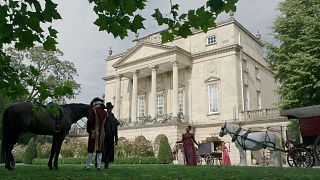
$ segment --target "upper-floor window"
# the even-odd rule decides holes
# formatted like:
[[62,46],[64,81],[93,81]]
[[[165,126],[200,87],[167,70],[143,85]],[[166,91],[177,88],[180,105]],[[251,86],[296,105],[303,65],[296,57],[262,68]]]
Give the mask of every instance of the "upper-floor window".
[[219,86],[218,82],[217,82],[210,84],[207,86],[208,90],[208,100],[209,114],[218,113],[219,111]]
[[262,108],[261,97],[261,93],[258,89],[256,92],[257,92],[257,108],[260,109]]
[[156,98],[157,102],[157,107],[156,105],[157,109],[157,115],[161,115],[164,114],[164,98],[163,94],[157,94],[157,100]]
[[183,111],[184,105],[183,107],[184,99],[184,94],[183,89],[179,89],[178,94],[178,106],[179,110],[178,108],[179,112],[178,110],[179,113],[183,113]]
[[255,67],[255,78],[258,80],[260,80],[260,73],[258,67]]
[[243,96],[244,104],[243,103],[244,106],[244,111],[248,111],[249,109],[249,86],[246,84],[244,84],[243,89],[243,94],[244,98]]
[[138,96],[138,116],[141,117],[145,116],[145,97],[143,94],[142,96]]
[[210,35],[212,36],[207,37],[207,45],[211,45],[216,43],[216,36],[214,35]]

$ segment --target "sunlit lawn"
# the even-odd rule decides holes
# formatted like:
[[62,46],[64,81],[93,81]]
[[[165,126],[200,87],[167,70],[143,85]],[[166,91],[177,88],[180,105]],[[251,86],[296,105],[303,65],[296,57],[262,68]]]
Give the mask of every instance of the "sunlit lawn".
[[287,168],[265,167],[242,167],[234,166],[230,167],[212,166],[205,166],[189,167],[177,165],[111,165],[109,169],[98,171],[92,169],[88,171],[83,170],[84,165],[61,165],[59,170],[49,170],[46,166],[32,165],[23,165],[18,164],[16,171],[7,171],[1,163],[0,174],[0,179],[34,179],[32,180],[39,179],[244,179],[242,180],[251,179],[320,179],[320,169],[318,168],[303,169],[299,168]]

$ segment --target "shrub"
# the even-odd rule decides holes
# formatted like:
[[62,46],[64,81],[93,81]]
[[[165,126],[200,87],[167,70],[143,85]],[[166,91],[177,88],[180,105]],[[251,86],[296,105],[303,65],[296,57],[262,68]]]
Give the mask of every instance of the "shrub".
[[61,156],[64,157],[74,157],[74,151],[76,150],[74,146],[73,147],[73,143],[69,140],[67,140],[62,144],[61,151]]
[[143,136],[139,136],[137,137],[136,137],[133,143],[133,152],[134,156],[141,157],[153,157],[154,155],[153,148],[150,141],[146,140],[147,139]]
[[27,146],[26,146],[22,144],[16,144],[13,149],[12,151],[13,157],[14,155],[15,161],[16,163],[20,163],[23,162],[24,155],[26,150]]
[[163,137],[160,142],[160,145],[158,155],[159,162],[163,164],[167,164],[172,162],[172,151],[169,144],[167,137]]
[[133,144],[131,142],[124,138],[119,138],[118,143],[115,147],[115,156],[120,156],[118,157],[124,156],[129,157],[127,156],[132,156],[134,154],[133,151]]
[[37,152],[37,158],[46,158],[50,157],[51,145],[52,144],[46,143],[42,144],[38,143],[36,148]]
[[32,164],[32,160],[37,157],[37,156],[36,152],[37,154],[36,146],[37,146],[33,138],[31,138],[28,144],[24,154],[23,163],[28,164]]

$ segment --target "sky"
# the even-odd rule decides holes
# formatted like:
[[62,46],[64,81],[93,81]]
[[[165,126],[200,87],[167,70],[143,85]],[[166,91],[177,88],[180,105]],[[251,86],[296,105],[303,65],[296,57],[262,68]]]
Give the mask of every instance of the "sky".
[[[92,23],[96,20],[96,16],[93,10],[93,6],[89,4],[88,0],[67,0],[61,1],[55,0],[58,4],[58,10],[63,19],[54,22],[53,26],[58,32],[58,48],[64,53],[63,60],[67,60],[74,63],[79,76],[74,79],[81,84],[81,93],[68,103],[89,103],[95,97],[101,97],[104,93],[104,80],[101,78],[106,76],[106,58],[110,47],[112,48],[113,54],[117,54],[127,50],[133,46],[132,40],[134,39],[134,34],[129,32],[129,37],[122,40],[119,38],[114,39],[113,35],[99,31],[97,26]],[[252,33],[255,34],[259,31],[262,36],[262,40],[273,42],[272,35],[272,25],[275,18],[280,14],[277,8],[280,0],[239,0],[237,4],[237,10],[234,14],[234,18]],[[139,31],[139,36],[141,37],[160,30],[165,29],[165,27],[159,27],[150,15],[156,7],[165,12],[169,12],[170,0],[149,0],[145,10],[140,12],[146,19],[145,24],[146,30]],[[179,4],[182,11],[201,6],[204,0],[174,0],[171,2]],[[219,15],[216,22],[219,22],[227,19],[229,15],[225,13]]]

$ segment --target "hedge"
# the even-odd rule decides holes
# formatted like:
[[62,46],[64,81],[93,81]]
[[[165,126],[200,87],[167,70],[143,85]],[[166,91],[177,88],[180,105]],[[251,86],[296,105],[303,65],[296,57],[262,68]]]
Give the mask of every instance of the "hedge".
[[[153,157],[115,157],[115,162],[112,164],[158,164],[159,162],[157,158]],[[59,164],[85,164],[86,160],[86,157],[77,157],[75,158],[68,157],[64,158],[59,158]],[[48,159],[43,159],[35,158],[34,160],[33,158],[32,164],[39,165],[47,165],[48,161]]]
[[162,164],[167,164],[171,163],[173,159],[172,156],[172,151],[169,144],[167,137],[163,136],[160,142],[160,145],[158,155],[159,162]]

